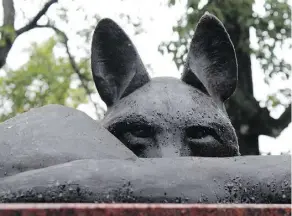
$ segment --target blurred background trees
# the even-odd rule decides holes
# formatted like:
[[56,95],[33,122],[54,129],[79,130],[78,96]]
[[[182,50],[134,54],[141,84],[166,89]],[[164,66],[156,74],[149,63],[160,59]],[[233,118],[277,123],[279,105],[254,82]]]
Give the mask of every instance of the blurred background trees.
[[[28,12],[28,7],[20,7],[19,1],[7,0],[2,0],[2,25],[0,29],[0,87],[0,122],[32,108],[52,103],[62,104],[77,108],[80,104],[91,103],[97,118],[101,119],[105,109],[96,98],[98,97],[90,73],[90,43],[93,30],[101,16],[97,13],[90,13],[83,7],[82,1],[73,1],[69,4],[80,3],[75,11],[79,15],[79,20],[75,20],[74,14],[68,10],[68,2],[55,0],[38,1],[32,0],[22,1],[36,5],[34,12]],[[291,88],[286,85],[281,86],[274,92],[268,95],[263,104],[259,102],[254,98],[253,85],[253,74],[258,71],[252,71],[251,62],[253,58],[258,60],[265,75],[264,80],[269,86],[275,78],[285,81],[290,80],[291,70],[291,62],[287,62],[276,53],[283,46],[291,45],[291,8],[286,0],[263,0],[263,9],[261,13],[254,10],[254,0],[187,0],[183,1],[171,0],[162,2],[163,6],[171,10],[176,7],[182,7],[177,23],[173,23],[174,37],[163,39],[158,49],[164,54],[172,57],[177,67],[181,71],[195,26],[200,16],[206,11],[213,13],[223,22],[233,41],[238,59],[239,71],[239,84],[236,92],[226,104],[227,110],[238,135],[242,154],[259,154],[258,136],[263,135],[277,137],[281,132],[291,121]],[[41,43],[31,43],[28,50],[24,50],[30,57],[17,68],[5,64],[11,51],[21,36],[30,32],[36,32],[37,29],[40,38],[49,33],[51,36]],[[119,20],[133,30],[135,36],[144,32],[143,20],[132,16],[130,10],[124,10],[113,6]],[[283,113],[276,119],[269,114],[273,109],[281,107]],[[80,16],[86,21],[82,29],[74,29],[75,22],[81,22]],[[257,42],[255,47],[251,43],[251,33],[255,33]],[[148,69],[153,73],[151,65],[147,65]],[[16,18],[23,20],[17,24]],[[17,63],[21,59],[13,59]],[[129,5],[134,4],[129,0]],[[159,29],[155,34],[160,34]],[[146,44],[151,42],[145,40]]]
[[[84,47],[79,48],[86,52],[87,56],[80,58],[76,61],[74,56],[71,54],[66,33],[58,27],[58,21],[68,23],[68,16],[66,7],[60,7],[57,11],[59,20],[53,19],[46,15],[47,11],[59,1],[55,0],[51,0],[43,3],[40,8],[34,16],[30,17],[26,24],[18,29],[15,28],[15,4],[18,3],[11,0],[2,0],[3,10],[3,24],[1,28],[0,61],[0,67],[4,67],[9,52],[17,38],[25,33],[35,29],[49,29],[55,33],[51,38],[40,44],[32,43],[30,48],[26,50],[29,54],[29,60],[19,68],[15,70],[8,68],[4,69],[4,74],[0,79],[0,107],[8,107],[8,111],[4,109],[0,117],[1,122],[20,113],[27,111],[32,108],[43,106],[47,104],[61,104],[77,108],[79,104],[90,101],[94,104],[97,114],[100,115],[104,110],[97,104],[92,101],[92,94],[96,92],[90,73],[89,56],[89,50]],[[90,35],[94,27],[94,25],[75,33],[83,37],[84,42],[89,44]],[[54,49],[59,47],[64,49],[66,54],[60,57],[56,56]],[[98,22],[99,18],[97,15],[94,19]],[[39,21],[45,17],[45,21]],[[32,1],[27,4],[35,3]],[[24,13],[23,16],[28,15]]]

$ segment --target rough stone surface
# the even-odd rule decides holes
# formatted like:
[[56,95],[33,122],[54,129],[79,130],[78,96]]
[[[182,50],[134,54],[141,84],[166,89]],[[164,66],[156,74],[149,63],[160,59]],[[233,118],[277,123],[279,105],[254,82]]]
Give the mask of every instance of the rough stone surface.
[[82,112],[75,109],[57,105],[49,105],[41,108],[33,109],[26,113],[17,116],[0,124],[0,178],[28,170],[42,168],[75,160],[84,159],[136,159],[135,155],[98,123]]
[[245,156],[247,157],[219,158],[185,157],[174,159],[170,158],[150,159],[139,159],[135,161],[114,159],[94,160],[81,160],[29,171],[0,179],[0,202],[121,202],[172,203],[291,203],[291,172],[290,168],[291,156]]

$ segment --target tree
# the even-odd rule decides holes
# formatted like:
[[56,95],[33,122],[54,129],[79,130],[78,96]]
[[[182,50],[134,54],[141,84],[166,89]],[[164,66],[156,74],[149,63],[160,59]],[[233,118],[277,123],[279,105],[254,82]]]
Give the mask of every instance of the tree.
[[[0,65],[1,71],[6,75],[0,77],[0,121],[3,121],[19,113],[25,112],[31,108],[41,106],[52,103],[57,103],[73,107],[77,107],[81,103],[89,103],[94,106],[97,119],[101,118],[105,111],[101,104],[93,100],[93,97],[98,95],[91,76],[89,60],[90,60],[90,47],[91,35],[97,23],[100,19],[99,15],[95,13],[89,15],[82,6],[85,5],[73,0],[70,4],[56,0],[43,0],[37,1],[41,6],[36,15],[31,16],[17,7],[20,1],[6,0],[2,0],[3,12],[3,24],[0,28]],[[17,38],[32,30],[42,31],[44,29],[50,29],[53,34],[52,38],[40,45],[34,43],[29,50],[30,56],[29,61],[16,70],[9,69],[5,64],[7,57]],[[75,5],[74,12],[81,11],[79,18],[86,22],[85,27],[74,31],[73,35],[80,39],[82,45],[75,43],[74,39],[71,41],[72,33],[63,26],[72,26],[70,14],[68,10],[72,5]],[[117,14],[120,20],[134,29],[135,35],[143,32],[139,18],[134,23],[128,14],[120,12]],[[29,21],[23,27],[16,29],[14,23],[22,12],[25,21],[29,15]],[[62,58],[56,56],[54,52],[55,48],[63,51]],[[54,5],[53,14],[49,11]],[[27,4],[33,3],[28,0]],[[74,52],[74,48],[78,50]],[[82,53],[83,55],[76,55]]]
[[[3,10],[3,24],[0,29],[0,68],[4,66],[6,61],[7,56],[17,38],[23,34],[33,29],[40,28],[47,28],[51,29],[56,33],[57,37],[51,40],[39,47],[35,44],[31,50],[31,57],[29,62],[19,70],[15,71],[8,70],[5,77],[0,78],[1,108],[8,102],[12,103],[10,111],[3,114],[0,119],[2,121],[19,113],[24,112],[33,107],[42,106],[49,103],[69,104],[65,102],[71,100],[71,105],[75,107],[80,103],[89,100],[95,107],[98,118],[104,110],[96,103],[92,99],[92,94],[97,92],[93,87],[94,85],[91,80],[89,70],[89,59],[82,59],[77,63],[70,51],[68,43],[68,38],[64,31],[60,30],[53,21],[48,18],[46,24],[39,24],[39,20],[43,17],[52,5],[58,2],[58,0],[53,0],[47,1],[35,16],[23,27],[16,30],[14,26],[15,18],[15,10],[13,0],[2,0]],[[53,52],[53,48],[61,43],[67,54],[67,59],[55,59]],[[64,80],[68,79],[74,74],[80,84],[76,87],[74,95],[72,88],[69,87],[71,83],[63,82],[59,82],[58,79]],[[47,91],[40,93],[35,92],[28,93],[31,88],[38,88],[37,82],[43,82],[43,85],[47,86],[50,91],[49,97]],[[87,30],[84,30],[76,34],[82,34],[88,40],[90,34],[87,33],[94,27],[90,26]],[[66,9],[61,7],[60,17],[65,20],[66,18]],[[59,72],[66,72],[63,74],[53,74],[52,70],[59,70]],[[58,75],[55,77],[50,77],[50,75]],[[96,20],[100,19],[97,15]],[[78,98],[76,94],[80,94]],[[55,88],[57,84],[59,87]],[[86,100],[79,100],[83,98]],[[35,95],[33,98],[31,95]]]
[[[163,53],[166,51],[172,53],[178,68],[182,67],[186,57],[187,49],[194,31],[194,27],[200,16],[206,11],[213,13],[223,22],[230,36],[235,48],[238,60],[239,76],[238,88],[235,93],[229,100],[226,105],[227,111],[238,135],[240,148],[242,155],[259,155],[258,136],[263,135],[277,137],[283,129],[287,127],[291,120],[291,89],[280,89],[278,95],[271,95],[268,97],[266,107],[261,107],[254,97],[253,90],[251,63],[251,55],[255,55],[260,62],[266,76],[266,81],[268,84],[271,77],[280,75],[287,80],[291,74],[291,65],[276,56],[273,52],[277,46],[282,46],[286,39],[291,37],[291,11],[286,0],[266,0],[264,4],[266,14],[262,17],[253,10],[254,0],[242,0],[238,1],[228,0],[208,0],[204,6],[201,6],[202,2],[198,0],[188,0],[186,6],[186,13],[174,28],[174,31],[178,33],[179,39],[161,44],[160,49]],[[255,30],[259,41],[259,49],[255,50],[250,48],[250,29],[252,26]],[[277,119],[272,118],[270,115],[271,108],[282,105],[286,107],[283,114]],[[286,97],[289,102],[285,104],[278,97],[279,94]],[[176,0],[170,0],[170,7],[176,4]]]
[[[34,107],[40,107],[49,104],[64,104],[76,108],[81,103],[86,103],[88,94],[82,86],[81,82],[73,87],[71,84],[72,82],[78,80],[74,71],[68,58],[56,58],[53,53],[53,50],[57,43],[55,39],[52,38],[39,46],[33,44],[30,51],[30,59],[27,63],[17,70],[8,70],[5,77],[0,78],[0,95],[2,96],[0,104],[5,105],[3,104],[9,102],[13,103],[10,112],[2,113],[0,121],[3,121],[20,113],[25,112]],[[83,81],[90,82],[90,72],[87,60],[81,60],[79,64],[75,66],[78,68],[82,68],[82,72],[80,71]],[[86,85],[92,87],[89,93],[94,92],[93,84],[90,85],[86,83]]]
[[17,37],[18,37],[22,34],[32,29],[37,27],[37,23],[40,19],[47,11],[50,7],[53,4],[57,2],[57,0],[51,0],[46,3],[43,7],[28,24],[21,28],[17,30],[16,30],[14,26],[15,18],[15,11],[14,4],[13,0],[2,0],[3,12],[3,24],[0,29],[1,38],[0,43],[0,69],[5,64],[7,56],[11,48]]

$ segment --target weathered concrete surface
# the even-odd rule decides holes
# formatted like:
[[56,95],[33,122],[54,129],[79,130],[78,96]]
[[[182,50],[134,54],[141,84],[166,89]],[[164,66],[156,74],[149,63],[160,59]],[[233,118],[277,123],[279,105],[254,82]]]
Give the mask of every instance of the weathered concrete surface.
[[139,159],[135,161],[114,159],[98,160],[81,160],[62,164],[41,169],[33,170],[2,178],[0,182],[0,202],[7,202],[118,202],[177,203],[291,203],[291,172],[290,168],[291,156],[244,156],[246,157],[222,158],[183,158]]
[[10,119],[0,124],[0,177],[12,175],[28,170],[41,168],[64,163],[75,160],[84,159],[133,159],[137,158],[131,151],[124,147],[122,143],[99,124],[84,113],[75,109],[58,105],[50,105],[35,109]]
[[146,216],[205,216],[249,216],[253,215],[262,216],[287,216],[291,215],[291,205],[238,205],[217,204],[213,205],[199,204],[183,205],[179,204],[15,204],[6,204],[4,205],[0,205],[0,216],[12,216],[19,215],[17,216],[36,215],[49,216],[53,215],[58,216],[78,216],[89,215],[110,216],[114,215],[123,216],[135,215]]
[[36,109],[11,119],[0,125],[0,202],[134,202],[163,203],[167,202],[200,203],[291,203],[291,172],[290,168],[291,156],[265,156],[222,158],[206,158],[194,157],[139,159],[111,134],[96,122],[81,112],[74,109],[56,105],[52,105]]

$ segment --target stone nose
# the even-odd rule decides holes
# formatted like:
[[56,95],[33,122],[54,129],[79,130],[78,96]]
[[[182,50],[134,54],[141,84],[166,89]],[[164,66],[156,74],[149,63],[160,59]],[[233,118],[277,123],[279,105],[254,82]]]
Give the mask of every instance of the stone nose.
[[169,145],[164,145],[160,147],[160,153],[162,158],[167,157],[180,157],[180,149],[175,146],[171,144]]
[[183,141],[182,133],[180,131],[176,131],[170,132],[172,131],[167,131],[160,135],[159,139],[157,140],[158,142],[160,157],[173,157],[190,156],[190,150],[186,144]]

